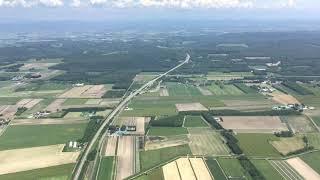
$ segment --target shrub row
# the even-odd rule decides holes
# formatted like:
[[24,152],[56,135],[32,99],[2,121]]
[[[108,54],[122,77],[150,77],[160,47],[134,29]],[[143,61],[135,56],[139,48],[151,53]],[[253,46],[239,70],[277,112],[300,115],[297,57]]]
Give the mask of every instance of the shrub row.
[[241,165],[247,173],[251,176],[253,180],[264,180],[266,179],[261,173],[255,166],[247,157],[243,156],[239,157],[238,159]]

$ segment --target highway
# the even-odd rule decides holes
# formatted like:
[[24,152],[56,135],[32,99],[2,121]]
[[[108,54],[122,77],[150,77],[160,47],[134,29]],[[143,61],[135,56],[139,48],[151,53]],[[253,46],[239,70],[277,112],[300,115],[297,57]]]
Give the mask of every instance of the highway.
[[118,105],[107,117],[94,136],[85,149],[81,158],[78,162],[78,163],[74,172],[73,179],[74,180],[78,180],[80,177],[81,172],[83,169],[85,162],[95,143],[99,137],[103,130],[116,115],[126,106],[129,101],[140,93],[145,89],[151,86],[158,80],[187,63],[188,63],[190,59],[190,56],[187,52],[187,55],[184,61],[166,72],[160,75],[148,82],[138,89],[137,90],[133,92],[121,101]]

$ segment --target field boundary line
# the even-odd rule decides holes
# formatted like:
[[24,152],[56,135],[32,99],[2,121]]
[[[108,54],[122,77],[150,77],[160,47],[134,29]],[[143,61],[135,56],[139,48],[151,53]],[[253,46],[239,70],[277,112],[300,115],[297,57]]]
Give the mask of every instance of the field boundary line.
[[[269,164],[273,167],[273,169],[275,169],[286,180],[288,179],[280,172],[280,170],[286,175],[286,173],[281,170],[281,167],[280,170],[278,168],[275,167],[275,165],[271,161],[273,161],[273,160],[270,161],[270,160],[267,160]],[[289,177],[289,179],[292,179]],[[275,162],[274,163],[275,163]],[[277,166],[278,167],[278,166]]]
[[[193,173],[194,174],[194,176],[196,178],[196,180],[198,180],[197,175],[196,174],[193,166],[188,156],[187,158]],[[200,180],[200,179],[199,180]]]
[[[229,179],[224,170],[217,159],[215,159],[216,162],[224,175],[226,179]],[[214,176],[213,175],[213,177],[214,177]]]

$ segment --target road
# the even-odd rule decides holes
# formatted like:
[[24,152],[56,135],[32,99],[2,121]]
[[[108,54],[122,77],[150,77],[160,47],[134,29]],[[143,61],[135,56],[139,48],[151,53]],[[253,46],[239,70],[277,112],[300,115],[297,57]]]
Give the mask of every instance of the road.
[[121,110],[121,109],[125,107],[129,101],[140,93],[145,89],[152,86],[155,82],[163,77],[187,63],[188,63],[190,59],[190,56],[187,52],[186,60],[164,73],[160,75],[148,82],[125,98],[121,101],[118,105],[107,117],[94,136],[85,149],[81,158],[78,163],[74,172],[73,180],[78,180],[79,178],[84,165],[89,153],[90,153],[95,143],[99,137],[103,130],[109,123]]

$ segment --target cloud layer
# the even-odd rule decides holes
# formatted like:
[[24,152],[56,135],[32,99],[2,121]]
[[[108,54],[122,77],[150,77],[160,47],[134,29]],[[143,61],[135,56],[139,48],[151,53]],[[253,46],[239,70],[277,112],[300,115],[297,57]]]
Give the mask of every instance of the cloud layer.
[[296,0],[0,0],[0,7],[33,7],[37,6],[54,7],[64,7],[64,6],[76,8],[81,7],[107,7],[118,8],[141,7],[154,7],[177,8],[187,9],[196,8],[277,8],[294,7],[296,4]]

